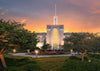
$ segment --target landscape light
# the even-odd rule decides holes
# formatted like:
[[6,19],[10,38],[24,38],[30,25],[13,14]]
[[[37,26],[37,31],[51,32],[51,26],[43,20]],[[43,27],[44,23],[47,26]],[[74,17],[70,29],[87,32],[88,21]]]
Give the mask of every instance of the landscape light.
[[70,51],[72,54],[73,50],[73,49],[71,49]]
[[89,62],[91,62],[90,58],[88,61]]
[[13,49],[13,52],[16,53],[16,49]]
[[36,46],[40,48],[43,46],[43,43],[37,43],[37,45]]
[[35,50],[36,58],[38,58],[38,56],[39,50]]
[[27,49],[27,53],[30,53],[30,49]]

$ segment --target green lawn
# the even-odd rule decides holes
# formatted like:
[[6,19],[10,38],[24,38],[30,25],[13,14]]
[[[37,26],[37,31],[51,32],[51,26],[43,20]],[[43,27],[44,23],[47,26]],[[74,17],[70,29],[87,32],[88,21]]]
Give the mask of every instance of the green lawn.
[[4,69],[1,64],[1,59],[0,62],[0,71],[43,71],[35,60],[31,58],[26,57],[22,57],[10,56],[6,55],[8,56],[5,56],[5,60],[7,65],[7,67],[8,68]]
[[[73,57],[75,56],[71,57],[73,56],[69,57],[70,58],[66,60],[63,65],[60,69],[59,71],[100,71],[100,59],[92,58],[88,56],[89,57],[85,57],[85,61],[83,62],[82,62],[80,57]],[[91,62],[88,62],[88,60],[91,60]]]
[[36,59],[37,62],[44,71],[58,71],[61,66],[62,66],[65,60],[69,58],[70,57],[48,57],[46,58],[42,58]]
[[[94,55],[89,55],[85,57],[85,61],[83,62],[82,63],[81,58],[80,56],[74,57],[75,56],[67,57],[68,56],[64,57],[51,57],[35,58],[24,57],[10,56],[6,55],[5,58],[6,62],[8,67],[5,69],[2,67],[1,62],[0,60],[0,71],[100,71],[100,60],[98,56],[98,55],[94,57]],[[88,62],[89,59],[91,59],[91,62]]]
[[6,62],[8,67],[6,68],[8,69],[4,69],[1,64],[0,62],[0,71],[58,71],[59,69],[63,64],[65,60],[69,58],[70,57],[51,57],[39,58],[35,58],[23,57],[11,56],[7,55],[5,56],[5,60]]

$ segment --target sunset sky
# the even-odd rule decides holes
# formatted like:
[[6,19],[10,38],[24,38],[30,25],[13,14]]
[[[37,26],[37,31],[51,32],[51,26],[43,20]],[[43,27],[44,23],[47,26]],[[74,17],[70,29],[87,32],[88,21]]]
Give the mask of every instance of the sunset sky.
[[53,25],[54,7],[56,3],[57,10],[58,22],[59,26],[60,24],[64,25],[64,32],[99,32],[100,30],[100,0],[0,0],[0,19],[2,18],[6,20],[14,20],[18,22],[24,23],[26,24],[25,28],[33,32],[33,31],[38,32],[46,32],[46,25]]

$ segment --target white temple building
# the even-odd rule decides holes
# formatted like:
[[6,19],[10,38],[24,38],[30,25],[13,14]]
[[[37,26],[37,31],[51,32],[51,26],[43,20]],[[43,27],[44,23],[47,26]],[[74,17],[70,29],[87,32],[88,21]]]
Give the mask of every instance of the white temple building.
[[[70,33],[64,33],[64,25],[59,25],[58,22],[58,18],[56,14],[56,4],[55,6],[55,15],[53,19],[54,19],[53,22],[54,20],[54,25],[47,25],[47,33],[37,33],[37,38],[38,36],[40,41],[37,45],[37,47],[41,48],[43,45],[44,40],[46,40],[46,44],[47,43],[51,45],[51,49],[58,49],[56,50],[61,49],[61,45],[65,44],[64,43],[64,40],[63,40],[65,36],[69,36],[72,34]],[[56,33],[56,40],[54,37]],[[56,30],[56,32],[53,31]]]

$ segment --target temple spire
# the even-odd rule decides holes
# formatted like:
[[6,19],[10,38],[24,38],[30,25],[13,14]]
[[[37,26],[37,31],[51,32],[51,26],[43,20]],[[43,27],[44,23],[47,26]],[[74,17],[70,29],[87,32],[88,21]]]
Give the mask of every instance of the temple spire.
[[57,20],[58,22],[56,14],[56,3],[55,6],[55,12],[54,21],[54,25],[57,25],[58,24]]
[[56,15],[56,3],[55,5],[55,17]]

